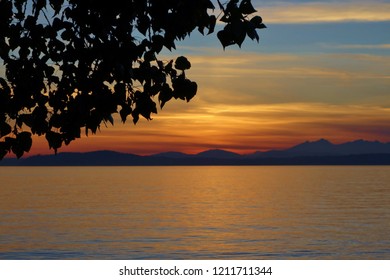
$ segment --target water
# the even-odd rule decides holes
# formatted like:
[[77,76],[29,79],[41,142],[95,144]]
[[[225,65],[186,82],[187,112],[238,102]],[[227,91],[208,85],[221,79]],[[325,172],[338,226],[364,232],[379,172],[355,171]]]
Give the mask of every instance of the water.
[[345,167],[337,166],[287,167],[256,166],[248,167],[0,167],[0,259],[390,259],[390,167]]

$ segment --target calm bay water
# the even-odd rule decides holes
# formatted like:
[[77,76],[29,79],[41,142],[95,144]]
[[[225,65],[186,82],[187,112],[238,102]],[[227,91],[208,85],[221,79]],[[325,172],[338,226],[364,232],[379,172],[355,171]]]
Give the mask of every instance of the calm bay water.
[[336,166],[288,167],[255,166],[249,167],[0,167],[0,259],[267,259],[390,259],[390,167],[367,166],[347,167]]

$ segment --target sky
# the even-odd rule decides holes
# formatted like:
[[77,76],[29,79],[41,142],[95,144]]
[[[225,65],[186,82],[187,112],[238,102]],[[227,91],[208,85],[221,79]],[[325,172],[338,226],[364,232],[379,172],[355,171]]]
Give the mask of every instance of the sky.
[[[268,28],[259,31],[260,43],[246,39],[241,49],[235,46],[229,47],[224,51],[215,34],[203,36],[195,32],[187,39],[177,43],[177,50],[172,52],[164,51],[162,55],[170,59],[184,54],[191,62],[193,67],[187,72],[187,76],[198,83],[198,92],[195,98],[188,103],[178,100],[172,100],[149,121],[142,118],[136,126],[130,121],[123,125],[117,115],[114,126],[103,126],[96,135],[85,136],[60,149],[59,152],[78,151],[109,150],[146,155],[168,151],[195,153],[210,149],[223,149],[243,154],[274,149],[284,149],[305,141],[313,141],[324,138],[334,143],[340,143],[360,139],[390,142],[390,0],[350,1],[297,1],[251,0]],[[44,137],[36,137],[30,154],[52,154]]]

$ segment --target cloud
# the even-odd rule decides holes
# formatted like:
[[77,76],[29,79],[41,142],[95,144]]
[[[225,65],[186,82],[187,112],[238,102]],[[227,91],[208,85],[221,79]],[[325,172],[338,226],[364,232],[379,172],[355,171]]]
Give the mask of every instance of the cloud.
[[205,55],[189,57],[193,65],[192,69],[188,72],[188,76],[198,82],[199,90],[196,100],[211,104],[239,104],[297,102],[319,102],[339,104],[372,104],[390,105],[388,97],[388,89],[390,85],[390,57],[382,55],[352,54],[333,53],[329,54],[268,54],[250,53],[238,54],[233,52],[220,55]]
[[339,45],[333,44],[321,44],[321,47],[329,48],[333,49],[348,50],[367,50],[365,49],[371,50],[369,49],[376,50],[386,50],[390,49],[390,44],[343,44]]
[[275,5],[258,7],[257,9],[262,16],[265,23],[288,24],[315,23],[351,22],[377,22],[390,21],[390,3],[371,1],[365,2],[346,2],[337,3],[333,2],[329,3],[324,2],[308,3],[281,3],[277,2]]

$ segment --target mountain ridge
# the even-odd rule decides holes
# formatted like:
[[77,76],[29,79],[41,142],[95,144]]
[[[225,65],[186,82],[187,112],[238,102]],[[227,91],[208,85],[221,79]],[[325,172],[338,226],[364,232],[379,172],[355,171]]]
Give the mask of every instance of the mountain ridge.
[[283,150],[274,150],[242,155],[230,151],[218,149],[211,149],[195,154],[189,154],[173,151],[154,154],[148,156],[144,156],[128,153],[105,150],[81,153],[79,152],[66,152],[55,155],[35,155],[17,160],[15,159],[4,159],[0,161],[0,165],[5,166],[98,166],[106,166],[149,165],[153,166],[164,165],[300,165],[304,164],[311,165],[327,164],[331,165],[344,164],[380,164],[386,165],[390,164],[390,143],[384,143],[377,141],[367,141],[361,139],[340,144],[334,144],[325,139],[320,139],[316,141],[307,141]]
[[329,141],[325,139],[320,139],[316,141],[307,141],[299,144],[287,149],[283,150],[274,150],[263,152],[255,152],[253,155],[261,157],[285,157],[308,156],[343,156],[350,155],[373,154],[385,154],[390,153],[390,142],[384,143],[377,141],[367,141],[361,139],[343,143],[339,144],[334,144]]

